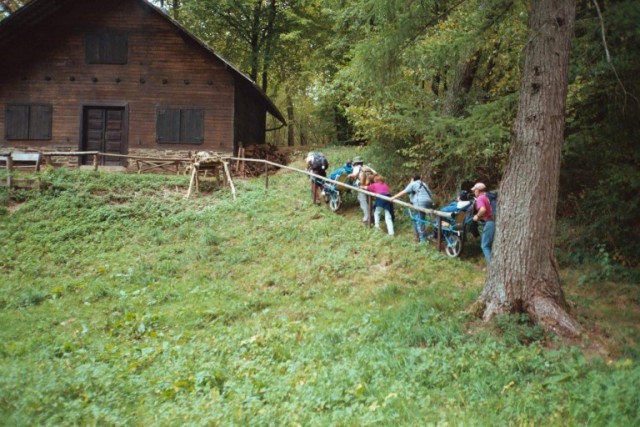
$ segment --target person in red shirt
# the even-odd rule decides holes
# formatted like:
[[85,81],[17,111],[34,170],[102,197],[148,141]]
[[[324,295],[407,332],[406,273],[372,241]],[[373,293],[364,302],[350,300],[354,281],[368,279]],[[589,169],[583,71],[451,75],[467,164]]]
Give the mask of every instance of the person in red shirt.
[[[376,199],[374,214],[374,223],[376,228],[380,228],[380,217],[383,210],[384,212],[388,235],[394,236],[394,232],[393,203],[380,199]],[[391,198],[390,189],[382,175],[376,174],[373,178],[373,184],[369,185],[366,189],[371,192],[389,197]]]
[[478,181],[471,189],[476,198],[475,206],[477,211],[473,218],[473,221],[478,222],[483,222],[484,226],[481,238],[481,248],[484,254],[487,263],[489,263],[491,258],[491,252],[495,231],[495,225],[494,216],[489,199],[486,195],[486,185]]

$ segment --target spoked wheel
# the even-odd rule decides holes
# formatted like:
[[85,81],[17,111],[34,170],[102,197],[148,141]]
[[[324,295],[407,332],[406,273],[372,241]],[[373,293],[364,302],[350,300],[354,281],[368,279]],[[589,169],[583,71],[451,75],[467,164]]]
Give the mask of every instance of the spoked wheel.
[[342,203],[340,192],[336,191],[335,192],[331,194],[329,204],[330,209],[334,212],[336,212],[340,207]]
[[447,245],[445,249],[446,254],[450,257],[455,257],[459,256],[462,251],[462,240],[457,234],[452,234],[446,238],[445,242]]

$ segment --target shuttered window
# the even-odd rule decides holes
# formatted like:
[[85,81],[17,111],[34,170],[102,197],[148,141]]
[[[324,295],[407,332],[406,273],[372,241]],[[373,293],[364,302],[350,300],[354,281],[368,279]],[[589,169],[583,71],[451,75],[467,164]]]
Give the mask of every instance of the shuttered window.
[[91,33],[85,35],[85,53],[86,63],[91,64],[126,64],[128,60],[128,38],[127,34],[119,33]]
[[162,108],[157,110],[157,121],[156,126],[157,142],[162,143],[202,144],[204,140],[204,110],[197,108],[187,108],[183,109],[167,108]]
[[20,104],[7,104],[5,112],[5,136],[7,140],[51,140],[52,118],[52,105]]

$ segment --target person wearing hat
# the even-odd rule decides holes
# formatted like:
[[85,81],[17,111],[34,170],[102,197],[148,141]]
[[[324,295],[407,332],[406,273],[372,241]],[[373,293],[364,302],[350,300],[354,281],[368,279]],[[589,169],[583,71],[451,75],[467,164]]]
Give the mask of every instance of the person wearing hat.
[[[326,177],[326,170],[328,167],[328,162],[325,156],[319,152],[309,152],[305,160],[306,164],[308,170],[317,175],[324,177]],[[311,178],[311,192],[312,190],[315,205],[320,205],[318,194],[323,187],[324,181],[317,178]]]
[[[347,177],[353,181],[354,181],[354,185],[365,189],[371,183],[370,180],[377,172],[368,166],[364,165],[363,159],[359,156],[355,156],[352,161],[353,168],[352,172]],[[357,196],[363,215],[362,223],[368,223],[370,219],[370,214],[367,196],[365,193],[358,192]]]
[[[454,212],[466,209],[471,203],[469,200],[469,194],[466,190],[462,190],[457,193],[457,198],[447,205],[443,207],[438,209],[439,211],[444,212]],[[444,220],[447,221],[446,217]]]
[[471,189],[476,198],[475,205],[477,211],[473,218],[473,221],[478,222],[483,222],[484,226],[481,238],[481,248],[484,254],[487,263],[489,263],[491,258],[491,251],[494,237],[495,229],[494,213],[493,213],[490,201],[486,194],[486,185],[478,181]]
[[[462,190],[457,193],[457,198],[448,204],[438,209],[441,212],[452,213],[453,217],[449,218],[442,217],[438,217],[438,219],[450,224],[455,221],[455,216],[461,211],[467,211],[471,205],[471,201],[469,201],[469,194],[466,190]],[[436,241],[438,233],[438,228],[434,227],[432,234],[429,238]]]
[[449,204],[437,210],[443,212],[452,212],[466,208],[471,203],[469,200],[469,194],[466,190],[462,190],[458,192],[456,200],[453,201]]
[[[392,197],[393,200],[406,194],[409,194],[410,200],[413,206],[426,209],[431,209],[434,205],[431,191],[425,183],[421,179],[420,175],[416,174],[406,188]],[[426,237],[425,222],[426,214],[420,211],[416,211],[415,214],[421,221],[414,221],[415,231],[419,242],[426,242]]]

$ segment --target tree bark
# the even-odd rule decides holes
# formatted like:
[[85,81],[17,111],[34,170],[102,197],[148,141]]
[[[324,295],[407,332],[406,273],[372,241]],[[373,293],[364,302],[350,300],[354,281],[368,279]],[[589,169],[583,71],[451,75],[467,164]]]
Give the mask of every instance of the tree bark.
[[446,96],[444,106],[444,113],[453,117],[457,117],[463,114],[467,101],[466,96],[471,89],[477,72],[481,56],[481,51],[476,51],[460,63],[456,72],[453,77],[452,83],[446,92]]
[[294,108],[293,101],[291,96],[287,91],[286,101],[287,99],[287,120],[288,124],[287,131],[288,129],[287,140],[287,145],[292,148],[295,144],[295,125]]
[[173,0],[172,2],[173,18],[177,20],[179,19],[179,9],[180,7],[179,0]]
[[259,70],[260,40],[260,19],[262,11],[262,0],[256,0],[253,7],[251,24],[250,35],[250,78],[255,82],[257,82]]
[[267,23],[263,34],[264,40],[263,62],[262,79],[262,90],[267,94],[268,86],[268,78],[269,70],[271,65],[273,41],[276,36],[274,29],[277,12],[276,1],[274,0],[270,0],[267,9]]
[[481,300],[485,305],[484,317],[486,321],[496,314],[512,312],[527,312],[533,321],[564,337],[575,337],[581,333],[581,327],[567,312],[554,254],[554,245],[561,153],[563,141],[570,47],[575,17],[575,0],[530,0],[529,39],[526,45],[518,111],[513,130],[512,145],[505,174],[499,188],[499,210],[491,261]]

